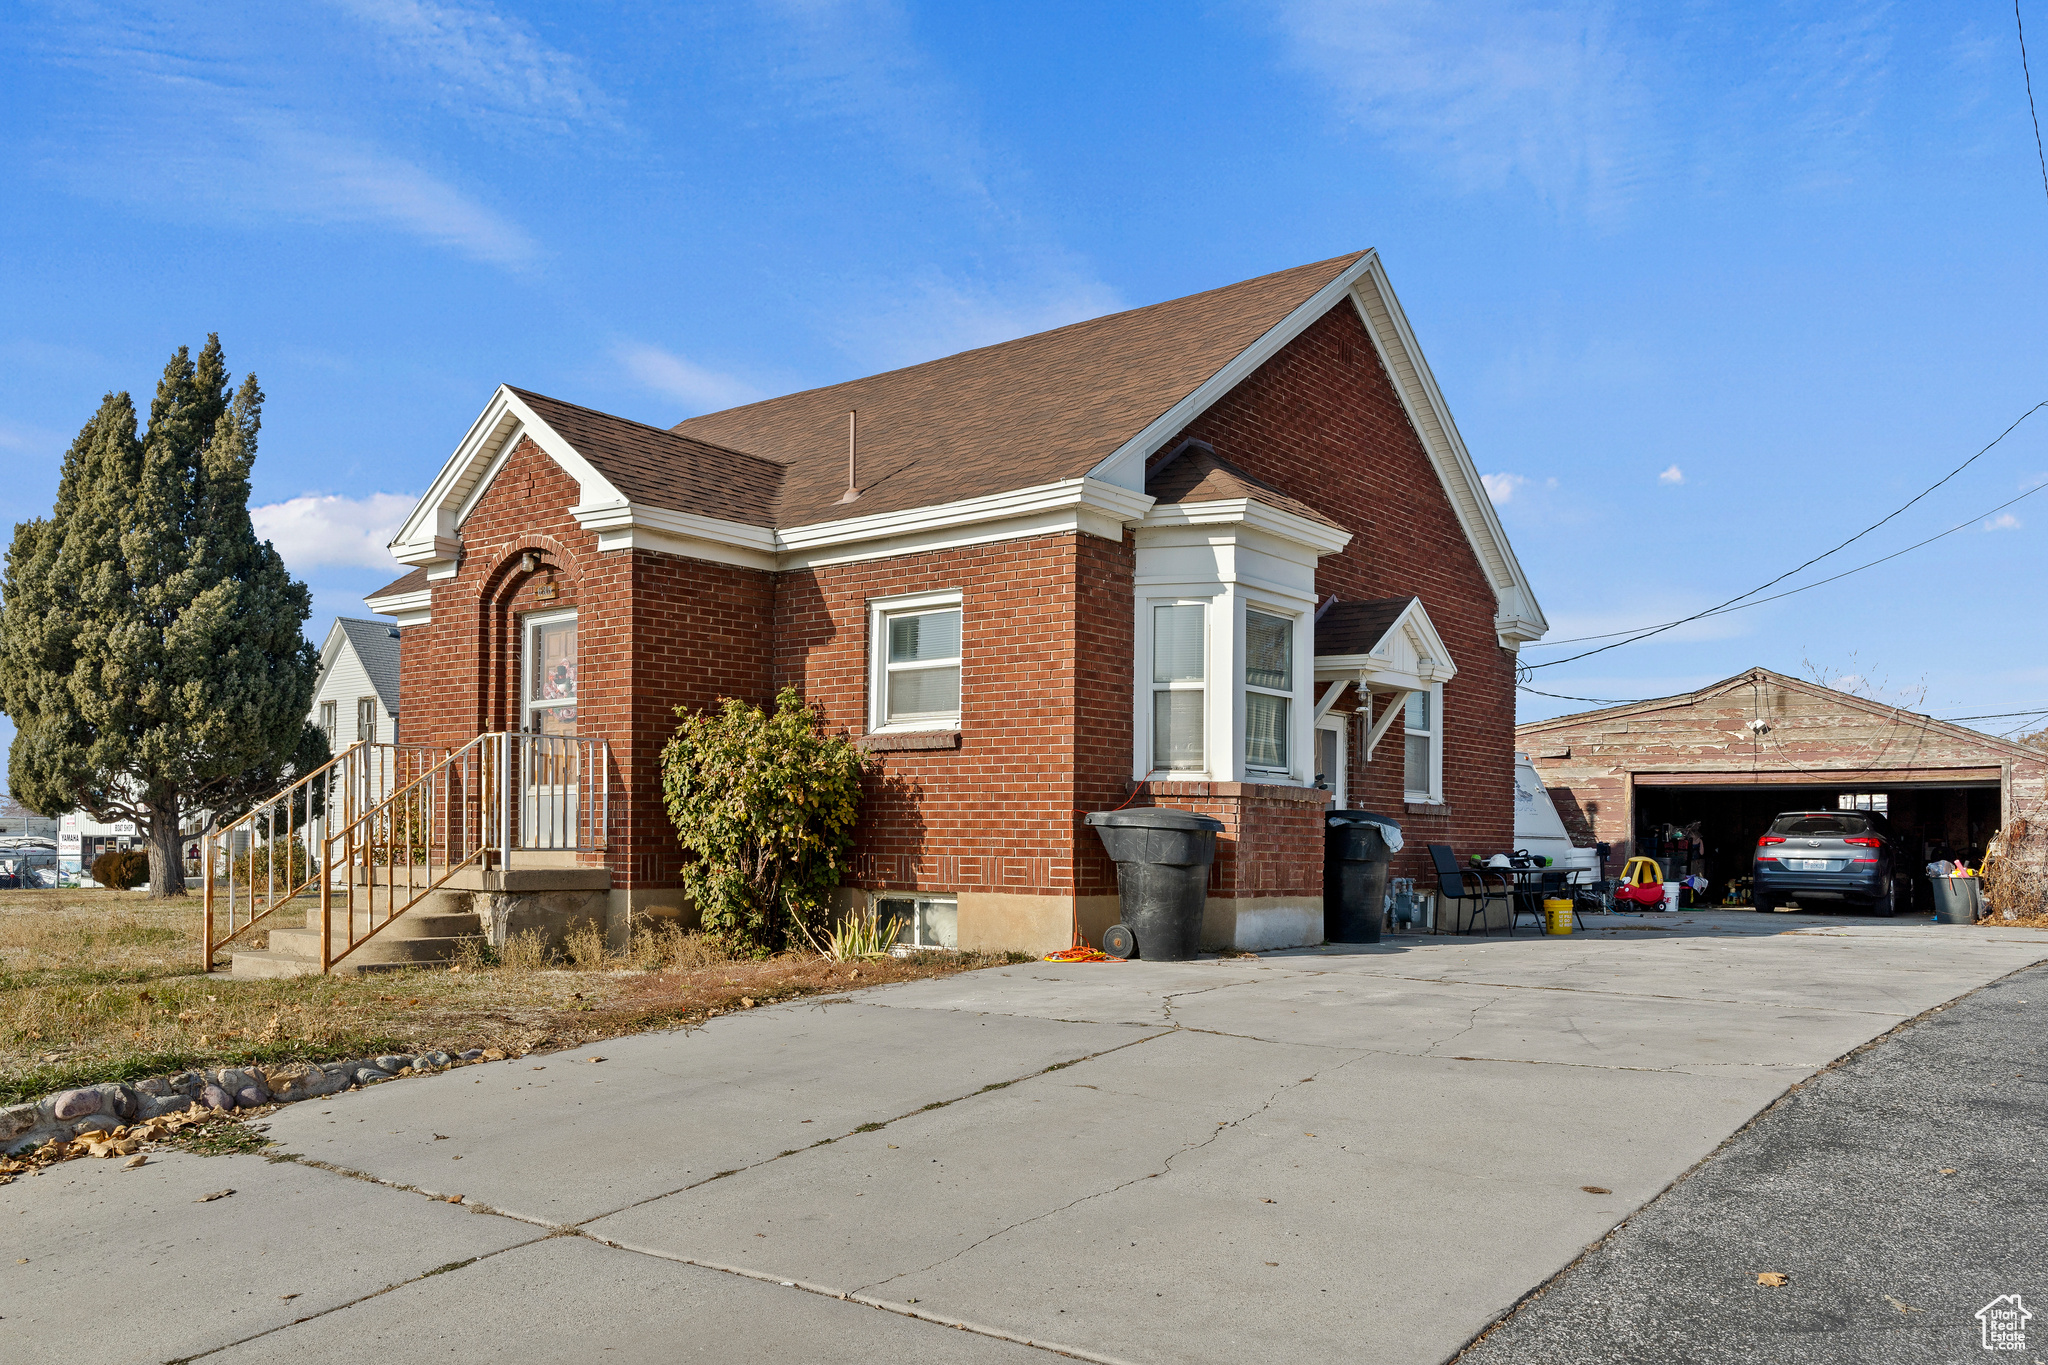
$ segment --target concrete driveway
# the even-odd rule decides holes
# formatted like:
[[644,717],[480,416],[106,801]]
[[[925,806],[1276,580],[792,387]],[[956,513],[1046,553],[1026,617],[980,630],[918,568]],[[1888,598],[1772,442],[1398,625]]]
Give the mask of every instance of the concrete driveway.
[[1419,939],[1188,964],[1024,965],[725,1016],[709,1026],[399,1082],[279,1111],[269,1132],[297,1161],[164,1155],[131,1172],[112,1162],[75,1162],[0,1190],[0,1333],[107,1361],[157,1362],[219,1351],[221,1361],[558,1360],[1031,1361],[1049,1347],[1083,1359],[1141,1362],[1443,1361],[1708,1154],[1790,1086],[1901,1022],[2048,956],[2048,935],[1902,922],[1712,913],[1646,918],[1568,938]]

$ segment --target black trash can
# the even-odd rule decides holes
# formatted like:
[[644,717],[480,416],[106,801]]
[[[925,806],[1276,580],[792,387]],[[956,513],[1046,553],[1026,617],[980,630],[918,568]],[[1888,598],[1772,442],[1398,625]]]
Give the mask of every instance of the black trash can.
[[1387,875],[1391,852],[1383,825],[1398,830],[1398,821],[1362,810],[1332,810],[1325,812],[1325,852],[1324,885],[1325,941],[1337,943],[1378,943],[1381,939]]
[[[1104,950],[1114,955],[1156,961],[1188,960],[1197,956],[1216,834],[1223,829],[1222,821],[1178,809],[1153,807],[1087,813],[1085,822],[1096,828],[1110,857],[1117,865],[1121,920],[1104,935]],[[1132,941],[1127,947],[1120,941],[1126,934]]]

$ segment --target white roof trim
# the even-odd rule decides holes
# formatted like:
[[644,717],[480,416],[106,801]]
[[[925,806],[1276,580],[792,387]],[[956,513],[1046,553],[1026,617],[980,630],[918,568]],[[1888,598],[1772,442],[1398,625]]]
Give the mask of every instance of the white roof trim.
[[1355,679],[1364,687],[1413,692],[1454,678],[1458,670],[1448,648],[1417,597],[1396,617],[1370,652],[1360,655],[1317,655],[1314,662],[1317,680]]
[[1353,539],[1352,533],[1271,506],[1250,497],[1155,504],[1142,520],[1144,527],[1214,525],[1240,523],[1301,546],[1318,556],[1339,552]]
[[403,564],[451,567],[460,550],[459,528],[518,437],[529,437],[579,483],[579,508],[588,509],[627,504],[624,496],[508,387],[501,384],[391,542],[392,553]]
[[1202,384],[1098,464],[1090,476],[1127,487],[1143,487],[1145,460],[1348,295],[1352,299],[1497,598],[1496,630],[1502,645],[1512,648],[1541,637],[1549,628],[1440,392],[1392,290],[1376,251],[1368,251]]
[[423,588],[414,591],[364,598],[365,603],[375,614],[393,616],[400,628],[428,623],[431,618],[432,588]]

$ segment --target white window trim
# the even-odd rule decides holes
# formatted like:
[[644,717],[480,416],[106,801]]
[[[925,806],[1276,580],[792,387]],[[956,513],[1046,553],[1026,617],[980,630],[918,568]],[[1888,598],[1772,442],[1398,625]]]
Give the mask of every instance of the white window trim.
[[887,617],[904,612],[952,607],[962,612],[961,657],[956,666],[961,668],[962,699],[964,705],[965,683],[964,657],[966,645],[965,618],[962,592],[951,591],[869,600],[868,665],[868,733],[876,734],[950,731],[961,729],[961,713],[909,722],[890,723],[887,719],[888,648],[885,628]]
[[521,731],[528,730],[535,709],[545,710],[579,706],[581,697],[581,649],[580,630],[577,645],[578,662],[576,696],[566,701],[542,704],[537,709],[532,696],[532,671],[534,664],[531,647],[533,627],[577,620],[577,609],[569,609],[531,613],[518,617],[519,688],[516,722]]
[[[1141,584],[1135,596],[1133,706],[1133,779],[1148,782],[1202,782],[1229,781],[1307,787],[1313,784],[1315,691],[1312,606],[1309,600],[1284,598],[1269,589],[1249,594],[1240,583],[1205,583],[1198,580]],[[1206,606],[1204,770],[1165,769],[1155,766],[1152,726],[1153,607],[1171,605]],[[1293,623],[1293,688],[1290,693],[1289,766],[1285,769],[1251,769],[1246,762],[1246,686],[1243,679],[1247,609],[1286,619]]]
[[1334,807],[1338,809],[1348,809],[1349,736],[1351,713],[1332,711],[1316,721],[1315,742],[1319,753],[1321,733],[1334,733],[1337,737],[1337,773],[1324,775],[1329,781]]
[[[1138,684],[1137,748],[1141,758],[1138,767],[1148,781],[1207,781],[1215,761],[1214,686],[1215,664],[1214,597],[1182,595],[1141,598],[1139,602],[1139,648],[1135,659]],[[1198,690],[1204,693],[1203,722],[1203,768],[1179,769],[1161,766],[1154,751],[1154,694],[1161,690]],[[1203,609],[1203,678],[1199,686],[1155,682],[1155,608],[1171,606],[1195,606]]]
[[[1303,696],[1301,613],[1247,598],[1237,616],[1238,641],[1236,674],[1236,756],[1248,780],[1283,778],[1295,782],[1306,767],[1309,771],[1308,782],[1313,783],[1313,741],[1311,729],[1307,762],[1303,763],[1301,723]],[[1249,680],[1248,616],[1253,612],[1287,622],[1290,630],[1289,669],[1291,684],[1286,690],[1252,684]],[[1279,767],[1254,766],[1249,758],[1249,696],[1253,693],[1288,699],[1287,763]],[[1313,706],[1311,682],[1309,705]],[[1313,672],[1312,656],[1309,674]]]
[[[1404,790],[1404,797],[1407,802],[1415,804],[1442,804],[1442,781],[1445,716],[1443,708],[1443,683],[1430,683],[1426,690],[1430,700],[1430,709],[1433,725],[1428,733],[1431,740],[1430,751],[1430,789],[1426,792]],[[1406,779],[1405,758],[1406,719],[1404,710],[1403,720],[1404,742],[1401,752],[1404,771],[1404,788]]]

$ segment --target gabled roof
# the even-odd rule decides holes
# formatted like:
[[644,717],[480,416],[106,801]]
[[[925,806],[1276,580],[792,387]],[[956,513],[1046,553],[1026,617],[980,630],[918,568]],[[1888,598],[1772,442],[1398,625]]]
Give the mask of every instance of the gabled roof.
[[400,653],[399,631],[391,621],[354,618],[337,618],[323,646],[316,690],[323,685],[335,666],[344,648],[352,651],[363,668],[387,713],[395,715],[399,713]]
[[1323,610],[1315,623],[1315,667],[1318,680],[1353,678],[1367,686],[1410,691],[1455,678],[1457,665],[1418,596],[1335,602]]
[[1908,720],[1934,733],[2016,757],[2039,762],[2044,760],[2043,751],[1959,725],[1789,676],[1758,666],[1688,693],[1621,704],[1517,725],[1517,737],[1583,724],[1688,707],[1762,683],[1824,701],[1846,711],[1855,711],[1886,722]]
[[[973,498],[1085,475],[1219,371],[1365,255],[1357,252],[1212,290],[1083,322],[890,372],[691,418],[673,431],[773,459],[790,469],[778,526],[792,526]],[[848,411],[858,410],[859,501],[843,506]]]
[[781,464],[661,428],[622,418],[518,388],[511,388],[531,409],[630,500],[668,508],[685,509],[741,524],[766,527],[776,525],[786,470]]
[[[896,553],[1066,527],[1114,537],[1150,507],[1145,466],[1184,428],[1334,307],[1355,308],[1497,599],[1496,632],[1506,645],[1541,637],[1548,627],[1375,254],[1366,250],[883,374],[691,418],[668,431],[502,385],[394,538],[393,554],[436,579],[455,573],[464,518],[518,440],[531,439],[578,482],[573,514],[604,551],[643,547],[771,569]],[[848,412],[858,412],[858,497],[846,502]]]
[[1315,622],[1315,651],[1318,656],[1357,656],[1371,654],[1410,605],[1418,599],[1411,595],[1360,601],[1339,601],[1330,605]]
[[1203,443],[1190,441],[1181,451],[1156,467],[1147,477],[1146,490],[1158,504],[1178,504],[1245,499],[1254,500],[1340,531],[1344,529],[1325,515],[1291,497],[1221,457]]

